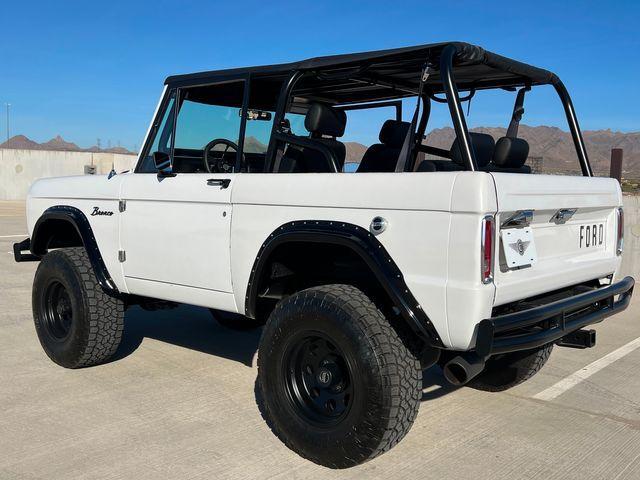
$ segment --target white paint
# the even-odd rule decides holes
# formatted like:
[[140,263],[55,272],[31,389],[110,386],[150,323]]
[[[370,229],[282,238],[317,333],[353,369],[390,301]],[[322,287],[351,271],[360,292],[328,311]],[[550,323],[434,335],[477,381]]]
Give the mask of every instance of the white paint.
[[614,351],[595,361],[569,376],[561,380],[552,386],[535,395],[534,399],[549,401],[556,398],[583,381],[640,347],[640,337],[639,337]]
[[[122,274],[121,264],[118,260],[119,238],[119,223],[118,201],[121,180],[127,175],[117,175],[109,179],[104,175],[80,175],[82,176],[66,177],[38,180],[31,188],[26,210],[28,232],[31,237],[37,220],[48,207],[55,205],[67,205],[75,207],[84,213],[91,227],[106,267],[119,291],[128,293]],[[97,206],[100,210],[115,212],[110,216],[101,215],[91,216],[92,211]]]
[[[159,181],[155,174],[138,174],[124,175],[120,194],[126,201],[126,211],[121,215],[120,230],[121,248],[126,251],[126,260],[122,265],[128,289],[133,292],[130,279],[153,281],[225,293],[232,295],[230,252],[229,245],[232,213],[231,204],[231,192],[237,174],[190,173],[182,174]],[[231,184],[227,189],[206,183],[211,177],[218,179],[231,179]],[[215,304],[207,306],[221,308]]]
[[[509,269],[503,257],[495,275],[496,291],[495,305],[501,305],[550,291],[550,286],[561,288],[605,276],[619,269],[621,258],[615,254],[616,208],[622,205],[622,194],[617,180],[608,178],[543,175],[516,175],[504,173],[492,173],[496,187],[498,207],[497,224],[501,223],[518,210],[534,210],[534,216],[530,226],[534,238],[537,255],[537,263],[521,269]],[[585,235],[586,226],[603,225],[601,244],[599,237],[596,245],[586,246],[584,239],[580,247],[580,237]],[[566,224],[557,224],[550,221],[559,208],[577,208],[575,215]]]
[[[130,173],[109,179],[105,176],[82,176],[40,180],[33,185],[26,205],[29,232],[46,207],[63,204],[75,206],[87,214],[107,268],[118,288],[125,292],[244,313],[248,282],[258,251],[271,233],[287,222],[321,220],[355,224],[367,230],[373,217],[383,216],[390,226],[377,238],[400,269],[410,291],[430,319],[446,347],[464,351],[474,346],[478,322],[491,316],[493,306],[612,274],[619,266],[620,258],[615,255],[613,237],[615,208],[622,202],[617,181],[599,178],[498,174],[480,172],[366,173],[226,174],[183,173],[159,180],[155,174]],[[540,261],[528,269],[502,271],[498,265],[495,284],[483,285],[479,274],[481,227],[483,216],[497,213],[497,221],[519,209],[536,210],[532,228]],[[578,250],[579,232],[573,224],[557,225],[549,221],[555,210],[568,207],[579,208],[572,220],[576,225],[599,222],[607,225],[607,244],[589,251]],[[206,185],[209,178],[231,178],[228,189]],[[113,216],[90,216],[94,207],[114,212]],[[118,199],[127,199],[127,211],[118,213]],[[494,242],[496,264],[503,255],[498,242]],[[126,250],[126,262],[118,262],[118,249]]]
[[0,238],[13,238],[22,237],[26,238],[27,236],[27,234],[19,234],[17,235],[4,235],[0,236]]

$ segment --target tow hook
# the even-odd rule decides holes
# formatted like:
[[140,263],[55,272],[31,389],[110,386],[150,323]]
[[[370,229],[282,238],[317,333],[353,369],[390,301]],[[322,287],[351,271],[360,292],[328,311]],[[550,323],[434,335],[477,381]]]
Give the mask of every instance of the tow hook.
[[568,334],[558,340],[556,344],[560,346],[572,348],[583,349],[594,347],[596,343],[596,331],[592,329],[588,330],[578,330]]

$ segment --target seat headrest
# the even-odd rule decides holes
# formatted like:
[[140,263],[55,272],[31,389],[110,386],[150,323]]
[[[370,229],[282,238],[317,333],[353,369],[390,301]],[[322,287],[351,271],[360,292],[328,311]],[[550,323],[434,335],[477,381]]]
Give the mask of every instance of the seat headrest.
[[318,135],[324,135],[334,137],[341,137],[344,133],[346,122],[346,113],[342,110],[338,110],[326,105],[318,103],[312,103],[305,117],[305,127],[310,133]]
[[392,148],[401,148],[410,127],[410,123],[396,120],[388,120],[384,122],[379,134],[379,139],[382,144]]
[[[474,132],[469,133],[478,168],[481,168],[489,164],[493,156],[495,146],[495,142],[492,135]],[[451,160],[458,165],[465,165],[457,137],[453,143],[450,150]]]
[[522,167],[528,158],[529,150],[529,144],[525,140],[520,138],[502,137],[496,142],[493,158],[493,164],[498,167],[503,168],[518,168]]

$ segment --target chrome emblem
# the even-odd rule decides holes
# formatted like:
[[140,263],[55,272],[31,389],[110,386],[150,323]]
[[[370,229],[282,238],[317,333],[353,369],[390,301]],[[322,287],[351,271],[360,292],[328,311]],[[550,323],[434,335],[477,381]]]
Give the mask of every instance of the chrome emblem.
[[330,383],[332,378],[332,373],[325,369],[321,369],[318,375],[318,380],[322,385],[326,385]]
[[551,217],[550,221],[559,224],[563,224],[567,221],[574,215],[577,210],[576,208],[571,208],[567,209],[560,209]]
[[519,239],[515,242],[508,245],[514,250],[521,256],[523,256],[531,242],[529,241],[524,241],[524,242],[520,239]]
[[534,210],[519,210],[508,217],[501,225],[502,228],[514,228],[529,227],[534,217]]

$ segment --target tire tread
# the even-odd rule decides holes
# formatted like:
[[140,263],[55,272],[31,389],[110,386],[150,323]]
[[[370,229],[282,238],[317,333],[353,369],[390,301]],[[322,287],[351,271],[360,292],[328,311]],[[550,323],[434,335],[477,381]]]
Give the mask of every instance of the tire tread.
[[[350,321],[358,328],[363,338],[367,338],[373,345],[373,350],[382,375],[382,384],[388,387],[389,395],[380,397],[387,403],[388,416],[380,419],[384,426],[372,425],[368,434],[377,437],[377,446],[373,448],[360,444],[358,454],[355,458],[351,447],[348,453],[344,446],[339,446],[342,450],[342,456],[311,457],[300,448],[294,439],[290,439],[269,419],[270,413],[267,404],[262,405],[263,416],[275,434],[286,446],[312,461],[333,468],[342,468],[355,465],[371,459],[387,451],[397,444],[409,431],[417,415],[422,394],[422,377],[420,363],[405,345],[398,334],[374,304],[362,291],[351,285],[339,284],[330,284],[304,290],[278,303],[267,324],[267,328],[278,328],[278,325],[270,325],[272,319],[276,320],[292,306],[303,309],[310,302],[320,301],[322,306],[336,311],[341,310],[348,312]],[[258,368],[262,367],[262,360],[259,355]]]
[[[59,259],[68,264],[76,275],[81,287],[81,294],[84,305],[85,318],[79,320],[87,323],[88,336],[84,345],[78,345],[80,353],[74,363],[62,365],[69,368],[81,368],[96,365],[104,362],[114,355],[121,341],[124,329],[124,305],[123,301],[104,292],[97,280],[87,253],[83,247],[70,247],[49,252],[43,261],[53,261]],[[54,361],[59,362],[53,357]]]

